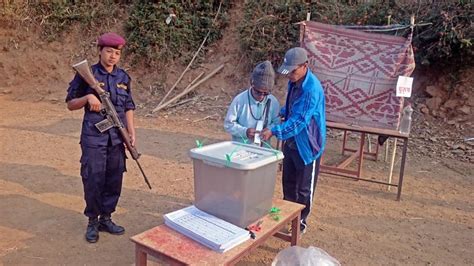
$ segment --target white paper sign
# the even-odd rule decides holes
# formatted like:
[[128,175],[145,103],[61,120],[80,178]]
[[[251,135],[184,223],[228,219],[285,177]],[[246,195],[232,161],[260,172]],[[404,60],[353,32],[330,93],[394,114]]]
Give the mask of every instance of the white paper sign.
[[403,76],[399,76],[396,87],[396,96],[399,97],[411,97],[412,90],[413,78],[411,77]]

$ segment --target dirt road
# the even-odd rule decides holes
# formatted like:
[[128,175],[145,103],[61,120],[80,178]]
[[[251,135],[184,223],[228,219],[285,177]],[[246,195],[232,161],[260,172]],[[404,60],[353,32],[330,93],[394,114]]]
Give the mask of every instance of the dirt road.
[[[221,121],[204,121],[193,123],[191,118],[179,117],[139,118],[137,122],[140,149],[143,154],[141,161],[154,189],[149,191],[133,161],[129,161],[122,194],[115,220],[126,228],[125,236],[114,236],[101,233],[98,244],[88,244],[84,239],[86,220],[82,213],[84,206],[79,167],[80,148],[78,144],[82,112],[68,112],[62,103],[12,101],[6,96],[0,96],[0,147],[2,152],[0,158],[0,264],[8,265],[29,264],[41,265],[64,264],[99,264],[128,265],[134,263],[134,249],[129,237],[162,223],[162,215],[192,203],[193,199],[193,177],[192,164],[186,152],[195,145],[196,138],[209,143],[227,139],[222,129]],[[314,208],[309,220],[309,231],[303,236],[302,245],[320,247],[344,264],[352,265],[409,264],[474,265],[474,209],[473,198],[474,170],[472,164],[433,159],[409,157],[401,203],[395,202],[395,190],[388,192],[384,186],[358,182],[322,175],[316,192]],[[241,264],[268,264],[287,244],[273,238],[265,245],[244,259]],[[365,174],[370,177],[385,178],[388,165],[382,162],[366,164]],[[274,195],[281,197],[281,188],[278,182]],[[331,151],[337,147],[333,139],[328,146]]]

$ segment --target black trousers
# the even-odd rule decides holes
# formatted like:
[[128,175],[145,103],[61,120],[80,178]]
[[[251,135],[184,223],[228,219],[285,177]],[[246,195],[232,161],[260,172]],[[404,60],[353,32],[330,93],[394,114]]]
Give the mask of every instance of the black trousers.
[[283,150],[284,155],[283,164],[283,169],[282,182],[284,199],[290,201],[305,205],[305,207],[301,213],[301,229],[306,228],[306,220],[310,212],[318,177],[320,165],[320,158],[307,165],[305,165],[294,143],[288,144],[285,143]]
[[88,217],[93,218],[102,215],[109,215],[115,211],[121,192],[122,187],[123,173],[126,169],[125,162],[125,149],[123,144],[113,146],[91,147],[81,145],[82,150],[81,165],[81,173],[84,190],[84,196],[86,204],[84,214]]

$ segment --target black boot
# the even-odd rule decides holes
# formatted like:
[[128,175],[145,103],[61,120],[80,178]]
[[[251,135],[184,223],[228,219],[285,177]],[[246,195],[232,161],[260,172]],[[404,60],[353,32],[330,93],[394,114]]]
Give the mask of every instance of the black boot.
[[99,235],[98,226],[99,228],[99,221],[96,216],[95,218],[89,218],[89,220],[85,236],[86,240],[90,243],[95,243],[98,241]]
[[111,234],[118,235],[120,235],[124,233],[125,231],[124,227],[117,225],[112,221],[110,215],[101,215],[100,217],[99,224],[99,228],[98,226],[99,231],[105,231]]

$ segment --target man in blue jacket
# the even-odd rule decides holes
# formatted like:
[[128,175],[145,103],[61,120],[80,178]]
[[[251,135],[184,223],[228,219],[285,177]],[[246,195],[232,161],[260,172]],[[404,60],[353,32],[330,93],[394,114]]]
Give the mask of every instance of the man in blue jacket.
[[302,211],[300,229],[303,234],[307,227],[307,218],[310,212],[312,202],[320,167],[320,158],[324,150],[326,135],[325,104],[324,93],[320,82],[308,67],[308,58],[306,49],[295,47],[286,52],[283,63],[277,71],[289,78],[288,87],[288,92],[285,106],[281,109],[281,115],[285,118],[284,122],[262,132],[262,139],[267,139],[273,136],[285,141],[283,149],[284,156],[282,180],[284,199],[306,205]]

